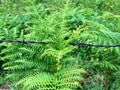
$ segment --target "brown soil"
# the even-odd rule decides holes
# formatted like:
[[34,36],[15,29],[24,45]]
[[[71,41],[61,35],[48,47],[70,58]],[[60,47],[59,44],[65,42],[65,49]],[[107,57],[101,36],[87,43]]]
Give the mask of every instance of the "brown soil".
[[0,86],[0,90],[10,90],[10,88],[9,84],[5,83],[7,84],[4,84]]

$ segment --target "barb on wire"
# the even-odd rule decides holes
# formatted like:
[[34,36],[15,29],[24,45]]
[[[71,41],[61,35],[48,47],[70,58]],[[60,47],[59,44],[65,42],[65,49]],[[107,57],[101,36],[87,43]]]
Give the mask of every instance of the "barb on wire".
[[[83,47],[89,47],[87,46],[92,47],[90,46],[99,47],[107,47],[105,48],[114,47],[120,47],[120,44],[104,45],[105,44],[88,44],[84,42],[72,42],[69,44],[74,45],[75,45]],[[5,42],[11,42],[18,43],[31,44],[47,44],[52,42],[47,41],[49,42],[41,41],[42,42],[38,41],[24,40],[0,40],[0,43]]]

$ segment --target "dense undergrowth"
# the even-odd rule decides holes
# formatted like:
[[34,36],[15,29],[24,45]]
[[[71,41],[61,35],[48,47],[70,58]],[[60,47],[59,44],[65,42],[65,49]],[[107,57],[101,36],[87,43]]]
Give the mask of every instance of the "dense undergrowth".
[[48,44],[30,44],[8,43],[4,42],[0,43],[0,69],[1,67],[0,76],[0,85],[4,85],[6,83],[9,85],[10,89],[17,90],[77,90],[75,89],[82,90],[120,90],[120,48],[118,47],[107,48],[103,47],[84,47],[74,46],[70,45],[70,42],[81,42],[97,44],[105,44],[109,45],[114,44],[120,44],[120,9],[119,11],[120,1],[118,0],[0,0],[0,39],[25,40],[32,40],[37,41],[52,42]]

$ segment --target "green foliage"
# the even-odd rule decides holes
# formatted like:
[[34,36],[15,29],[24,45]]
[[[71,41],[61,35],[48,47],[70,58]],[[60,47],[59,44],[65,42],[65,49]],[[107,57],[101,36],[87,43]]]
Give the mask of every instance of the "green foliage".
[[[83,47],[79,47],[70,45],[70,42],[82,42],[98,44],[120,44],[120,17],[119,12],[115,12],[120,10],[116,9],[118,5],[116,0],[116,2],[112,0],[92,0],[94,1],[85,0],[83,3],[83,0],[33,0],[25,0],[27,1],[21,0],[14,1],[7,0],[9,1],[0,1],[1,5],[8,5],[6,6],[10,8],[8,10],[2,6],[0,8],[0,10],[6,10],[6,13],[1,13],[0,22],[1,22],[0,29],[0,39],[7,39],[28,40],[52,42],[48,44],[30,44],[8,43],[4,42],[0,43],[0,61],[3,61],[2,67],[7,73],[6,81],[16,90],[73,90],[79,87],[80,89],[87,90],[115,90],[113,89],[119,90],[119,86],[120,80],[119,75],[120,65],[119,67],[120,61],[119,63],[120,48],[116,47],[111,48]],[[111,4],[114,2],[116,6],[111,7]],[[24,5],[20,8],[19,5]],[[19,11],[19,13],[16,12]]]
[[118,70],[118,71],[114,73],[115,78],[116,78],[115,82],[116,90],[119,90],[120,89],[119,84],[120,86],[120,76],[119,78],[120,74],[120,70]]

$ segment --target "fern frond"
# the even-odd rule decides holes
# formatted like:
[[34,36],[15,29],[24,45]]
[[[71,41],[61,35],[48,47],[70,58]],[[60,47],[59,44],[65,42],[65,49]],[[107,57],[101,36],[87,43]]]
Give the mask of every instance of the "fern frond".
[[101,62],[100,66],[106,68],[106,69],[115,70],[115,71],[119,69],[116,65],[114,65],[108,61],[104,61],[102,62]]
[[59,71],[60,72],[55,73],[55,77],[57,77],[58,78],[56,82],[57,86],[59,89],[64,88],[71,88],[71,89],[75,87],[76,85],[73,83],[76,81],[83,81],[83,79],[81,75],[83,74],[81,73],[86,73],[84,69],[80,69],[75,66],[71,67],[73,66],[69,67],[66,67],[65,69],[65,67]]
[[53,75],[51,75],[46,73],[40,72],[42,73],[37,73],[26,77],[18,82],[16,85],[16,86],[20,84],[21,83],[25,84],[24,85],[23,88],[23,90],[27,90],[25,89],[30,90],[35,89],[38,90],[36,89],[40,90],[38,89],[44,90],[49,89],[47,90],[51,89],[55,89],[52,84],[52,83],[54,79]]
[[116,90],[119,90],[120,89],[119,85],[120,87],[120,70],[119,70],[113,74],[116,78],[115,83]]

